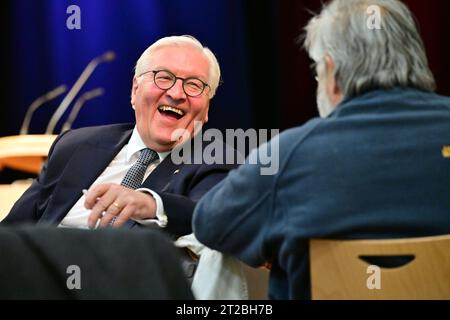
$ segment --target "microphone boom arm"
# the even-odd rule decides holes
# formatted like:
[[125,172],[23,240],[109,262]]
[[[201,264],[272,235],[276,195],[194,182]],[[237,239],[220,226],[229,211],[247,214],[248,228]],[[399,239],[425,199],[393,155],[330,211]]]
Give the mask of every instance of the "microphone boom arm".
[[61,132],[65,131],[70,129],[78,114],[81,108],[82,108],[86,101],[93,99],[104,94],[104,90],[102,88],[98,88],[92,90],[85,93],[79,98],[78,98],[73,107],[70,113],[67,121],[63,124]]
[[50,120],[46,130],[46,134],[52,134],[59,120],[82,87],[95,69],[100,63],[112,61],[115,57],[115,53],[109,51],[99,57],[94,58],[87,66],[82,73],[68,93],[59,106],[55,112]]
[[24,135],[28,134],[29,127],[32,116],[37,109],[45,103],[55,98],[64,93],[67,89],[66,85],[61,85],[56,88],[50,91],[34,100],[32,104],[29,107],[24,118],[20,131],[20,135]]

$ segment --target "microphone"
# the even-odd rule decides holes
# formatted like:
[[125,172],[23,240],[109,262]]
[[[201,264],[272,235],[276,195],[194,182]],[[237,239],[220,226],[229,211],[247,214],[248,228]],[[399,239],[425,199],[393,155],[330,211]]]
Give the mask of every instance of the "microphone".
[[105,62],[112,62],[115,58],[115,53],[112,51],[108,51],[102,55],[93,59],[87,66],[77,80],[66,96],[58,107],[50,120],[46,130],[46,134],[52,134],[55,128],[57,123],[75,97],[76,95],[98,65]]
[[29,126],[33,113],[41,106],[47,102],[55,98],[64,93],[67,89],[66,85],[61,85],[56,88],[50,91],[34,100],[32,104],[28,108],[21,127],[20,132],[21,135],[25,135],[28,134]]
[[67,121],[63,124],[61,132],[63,132],[70,129],[80,110],[82,108],[86,101],[90,100],[96,97],[100,96],[104,94],[104,89],[102,88],[98,88],[93,90],[92,90],[85,93],[79,98],[77,100],[74,105],[70,113]]

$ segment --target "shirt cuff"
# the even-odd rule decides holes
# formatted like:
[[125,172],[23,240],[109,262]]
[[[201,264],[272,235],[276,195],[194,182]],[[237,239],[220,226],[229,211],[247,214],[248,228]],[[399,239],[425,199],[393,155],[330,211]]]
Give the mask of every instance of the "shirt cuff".
[[158,226],[162,228],[166,227],[168,222],[168,218],[164,211],[164,208],[162,200],[160,196],[155,192],[149,189],[145,188],[138,188],[140,189],[136,189],[136,191],[147,193],[151,195],[155,200],[156,206],[156,218],[148,219],[132,219],[135,221],[144,226],[157,224]]

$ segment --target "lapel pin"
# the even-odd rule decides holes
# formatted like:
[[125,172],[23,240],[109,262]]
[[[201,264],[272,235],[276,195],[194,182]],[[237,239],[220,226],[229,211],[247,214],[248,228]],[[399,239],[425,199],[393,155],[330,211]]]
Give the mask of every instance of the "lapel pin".
[[450,158],[450,146],[444,146],[442,150],[442,156],[445,158]]
[[179,173],[180,171],[181,170],[177,169],[173,172],[174,175]]

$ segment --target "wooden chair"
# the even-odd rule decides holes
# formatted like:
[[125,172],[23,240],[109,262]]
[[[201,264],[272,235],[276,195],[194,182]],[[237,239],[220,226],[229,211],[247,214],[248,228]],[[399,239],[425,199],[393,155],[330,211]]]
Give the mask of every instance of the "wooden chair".
[[[416,238],[380,240],[322,240],[314,239],[310,241],[310,255],[311,287],[312,299],[450,299],[450,235]],[[394,268],[376,267],[367,262],[372,258],[399,256],[412,259],[408,263]]]

